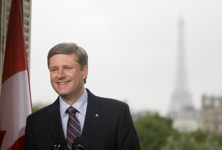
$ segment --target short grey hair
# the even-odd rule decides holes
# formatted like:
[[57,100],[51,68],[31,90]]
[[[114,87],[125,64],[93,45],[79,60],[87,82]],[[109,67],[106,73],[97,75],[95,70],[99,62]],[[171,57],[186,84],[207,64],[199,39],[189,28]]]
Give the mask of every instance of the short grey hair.
[[[49,65],[50,61],[49,61],[51,57],[57,54],[70,54],[75,53],[76,57],[76,58],[75,62],[76,60],[80,65],[81,71],[86,64],[88,67],[88,56],[85,50],[77,45],[78,44],[72,43],[61,43],[59,44],[58,44],[51,48],[49,52],[48,53],[47,60],[48,66],[49,68]],[[86,79],[84,79],[84,83],[86,83]]]

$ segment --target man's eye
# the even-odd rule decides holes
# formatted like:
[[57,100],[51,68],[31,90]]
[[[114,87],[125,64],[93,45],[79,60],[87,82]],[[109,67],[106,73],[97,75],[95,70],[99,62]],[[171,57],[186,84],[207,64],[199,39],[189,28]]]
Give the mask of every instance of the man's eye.
[[52,72],[54,72],[58,70],[59,69],[52,69]]
[[72,68],[69,67],[64,68],[68,70]]

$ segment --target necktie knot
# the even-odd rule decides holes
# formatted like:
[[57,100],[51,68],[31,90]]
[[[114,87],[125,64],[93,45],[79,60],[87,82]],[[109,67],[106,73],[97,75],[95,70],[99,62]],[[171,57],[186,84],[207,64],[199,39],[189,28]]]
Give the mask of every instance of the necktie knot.
[[78,110],[71,106],[68,108],[67,108],[66,112],[70,114],[76,114],[74,113],[78,112]]

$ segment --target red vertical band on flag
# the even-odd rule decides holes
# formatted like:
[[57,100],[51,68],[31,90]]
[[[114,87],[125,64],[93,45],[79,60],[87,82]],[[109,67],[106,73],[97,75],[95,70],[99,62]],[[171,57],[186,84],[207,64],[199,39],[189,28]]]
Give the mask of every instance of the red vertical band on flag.
[[26,47],[24,37],[23,24],[21,10],[20,0],[12,0],[10,14],[8,25],[7,37],[6,42],[6,48],[5,55],[4,68],[2,80],[2,83],[10,77],[16,73],[21,72],[19,71],[27,70],[28,68],[27,61],[23,61],[27,59],[26,51]]
[[22,17],[20,0],[12,0],[10,14],[9,18],[7,35],[5,53],[3,73],[2,80],[2,85],[0,101],[0,149],[9,150],[20,150],[24,149],[24,142],[26,118],[31,112],[31,96],[30,91],[29,76],[27,58],[25,41],[24,36],[23,24]]
[[2,144],[2,142],[3,141],[6,131],[0,131],[0,148]]

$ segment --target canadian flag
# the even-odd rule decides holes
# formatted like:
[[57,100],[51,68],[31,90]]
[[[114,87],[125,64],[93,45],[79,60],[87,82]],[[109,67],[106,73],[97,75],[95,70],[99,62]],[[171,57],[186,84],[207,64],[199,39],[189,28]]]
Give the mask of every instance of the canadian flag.
[[2,85],[0,101],[0,150],[20,150],[24,149],[24,137],[25,133],[26,117],[30,114],[32,110],[31,103],[31,98],[29,80],[28,63],[27,65],[26,47],[24,37],[22,17],[21,10],[20,0],[12,0],[9,20],[8,27],[6,43],[5,55],[3,72],[2,81]]

